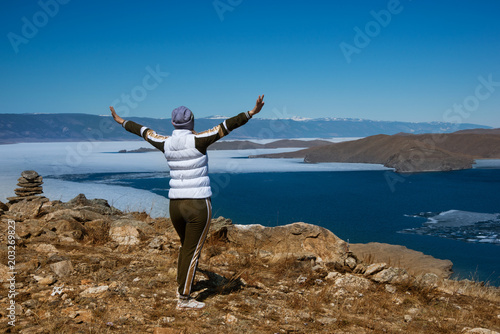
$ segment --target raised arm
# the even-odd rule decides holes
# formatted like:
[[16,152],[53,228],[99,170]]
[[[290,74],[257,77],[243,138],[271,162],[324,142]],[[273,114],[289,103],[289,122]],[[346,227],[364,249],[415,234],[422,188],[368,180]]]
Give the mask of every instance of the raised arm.
[[260,112],[264,104],[264,100],[263,102],[264,95],[258,97],[255,107],[251,110],[246,112],[243,112],[237,115],[226,120],[215,127],[209,130],[196,134],[195,139],[195,143],[196,147],[201,153],[205,154],[208,147],[215,142],[227,135],[233,130],[247,123],[250,118],[254,115]]
[[130,121],[125,120],[116,114],[113,106],[110,106],[111,114],[115,121],[121,125],[128,131],[132,133],[142,137],[143,139],[147,141],[156,148],[164,152],[164,143],[168,136],[159,135],[154,131],[137,123]]

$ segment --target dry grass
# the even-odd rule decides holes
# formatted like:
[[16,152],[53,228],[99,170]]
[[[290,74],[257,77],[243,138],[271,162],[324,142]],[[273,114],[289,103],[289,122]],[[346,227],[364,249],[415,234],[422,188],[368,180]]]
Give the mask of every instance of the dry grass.
[[[101,229],[89,230],[81,242],[70,246],[56,245],[59,250],[71,259],[76,271],[74,275],[60,279],[54,285],[59,286],[64,283],[66,288],[63,295],[50,296],[53,286],[29,285],[30,274],[48,275],[46,260],[40,259],[41,268],[19,277],[30,289],[22,292],[15,299],[21,305],[25,303],[23,314],[18,317],[18,329],[33,327],[25,333],[151,333],[155,327],[171,328],[175,333],[448,333],[460,333],[466,327],[481,327],[499,331],[500,327],[500,289],[474,282],[445,280],[436,288],[423,285],[411,278],[397,285],[394,293],[388,292],[383,284],[372,283],[367,290],[352,286],[340,287],[325,279],[326,271],[314,271],[312,260],[300,261],[291,256],[278,259],[270,257],[249,245],[234,246],[219,236],[213,236],[206,240],[195,285],[196,295],[207,303],[207,308],[198,311],[182,312],[175,309],[175,275],[178,241],[173,233],[164,233],[168,220],[154,219],[138,214],[137,218],[143,219],[166,235],[168,241],[161,250],[147,248],[149,240],[123,253],[118,247],[111,252],[107,246],[107,225],[103,224]],[[99,295],[82,296],[82,281],[88,281],[88,286],[109,285],[110,289]],[[32,255],[27,248],[19,248],[18,256],[20,261],[28,261]],[[7,290],[1,285],[0,294],[5,297]],[[5,310],[5,298],[0,301],[0,309]],[[0,332],[9,328],[0,323]],[[77,315],[68,316],[73,308]],[[0,258],[6,256],[2,250]]]

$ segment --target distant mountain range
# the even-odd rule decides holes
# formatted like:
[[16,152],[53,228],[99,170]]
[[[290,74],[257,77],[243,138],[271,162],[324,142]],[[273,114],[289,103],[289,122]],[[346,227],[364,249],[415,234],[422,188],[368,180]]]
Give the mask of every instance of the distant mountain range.
[[[402,132],[415,134],[428,133],[448,133],[456,131],[480,128],[489,129],[490,127],[480,125],[464,123],[459,124],[440,122],[423,122],[419,123],[390,121],[377,121],[356,119],[334,118],[310,119],[301,118],[283,119],[268,119],[256,118],[244,126],[231,133],[230,139],[268,139],[303,138],[360,137],[365,137],[378,134],[385,134],[390,135]],[[110,116],[103,116],[84,114],[66,113],[68,114],[0,114],[0,143],[77,141],[96,140],[115,141],[140,139],[120,128]],[[149,127],[162,134],[169,134],[173,129],[170,119],[160,119],[137,117],[129,117],[128,119]],[[223,121],[224,117],[219,116],[205,118],[196,118],[195,123],[195,130],[202,131],[213,127]]]

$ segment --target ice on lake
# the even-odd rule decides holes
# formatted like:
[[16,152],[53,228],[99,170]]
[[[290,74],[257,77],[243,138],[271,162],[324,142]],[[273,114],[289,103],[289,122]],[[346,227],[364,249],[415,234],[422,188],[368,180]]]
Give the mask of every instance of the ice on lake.
[[416,228],[406,229],[400,232],[415,234],[436,236],[445,238],[477,243],[488,243],[500,245],[500,213],[484,213],[455,210],[450,210],[438,213],[424,212],[410,216],[428,218],[421,227]]
[[[151,147],[147,142],[139,141],[100,142],[96,141],[85,141],[84,142],[26,143],[0,145],[0,155],[2,159],[2,172],[0,176],[0,201],[6,201],[7,197],[14,196],[17,180],[23,170],[34,170],[44,177],[44,195],[50,199],[68,201],[83,192],[88,198],[104,198],[112,205],[122,210],[141,211],[149,212],[153,216],[168,216],[168,199],[146,190],[135,189],[114,184],[93,182],[74,182],[61,179],[60,176],[70,174],[121,173],[151,173],[151,178],[159,173],[169,171],[166,161],[161,151],[141,153],[117,153],[121,150],[134,150],[143,147]],[[226,151],[209,151],[209,173],[293,172],[298,171],[343,171],[388,169],[380,165],[372,164],[352,164],[338,163],[306,164],[300,159],[247,159],[249,155],[290,151],[297,149],[281,149],[236,150]],[[344,141],[350,138],[342,138],[331,141]]]

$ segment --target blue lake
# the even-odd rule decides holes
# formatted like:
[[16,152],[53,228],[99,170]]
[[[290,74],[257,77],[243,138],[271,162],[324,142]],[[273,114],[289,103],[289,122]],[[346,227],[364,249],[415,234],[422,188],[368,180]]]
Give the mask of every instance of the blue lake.
[[[500,223],[495,220],[488,222],[488,230],[493,237],[479,242],[471,242],[428,235],[401,233],[405,229],[420,228],[427,220],[427,216],[453,210],[467,212],[495,214],[500,212],[500,169],[473,169],[461,171],[430,173],[420,173],[403,175],[388,171],[297,172],[248,173],[226,174],[215,173],[211,175],[213,194],[213,217],[222,216],[232,219],[237,224],[258,224],[273,226],[301,221],[322,226],[329,229],[341,238],[352,243],[379,242],[402,245],[442,259],[450,259],[453,263],[454,277],[482,280],[500,287],[500,246],[495,231],[500,228]],[[148,190],[160,195],[168,196],[168,173],[160,174],[156,173],[154,177],[149,177],[150,173],[97,173],[57,176],[68,181],[102,183],[128,186],[134,188]],[[472,233],[476,225],[470,225],[467,233]]]

